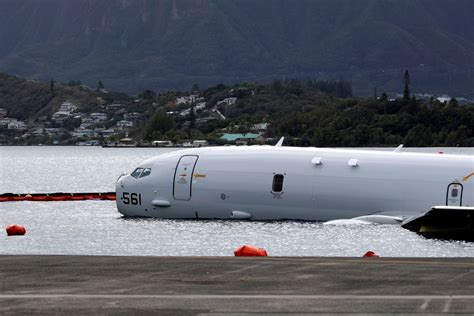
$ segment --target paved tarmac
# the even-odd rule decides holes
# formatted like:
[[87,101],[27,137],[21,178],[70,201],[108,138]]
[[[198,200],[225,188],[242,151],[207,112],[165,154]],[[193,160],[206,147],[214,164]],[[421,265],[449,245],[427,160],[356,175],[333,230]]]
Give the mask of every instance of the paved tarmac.
[[474,259],[439,259],[339,258],[287,258],[277,257],[255,258],[213,257],[116,257],[94,256],[0,256],[0,315],[29,314],[120,314],[199,315],[257,313],[277,314],[296,313],[357,313],[370,314],[391,313],[395,314],[444,313],[474,314]]

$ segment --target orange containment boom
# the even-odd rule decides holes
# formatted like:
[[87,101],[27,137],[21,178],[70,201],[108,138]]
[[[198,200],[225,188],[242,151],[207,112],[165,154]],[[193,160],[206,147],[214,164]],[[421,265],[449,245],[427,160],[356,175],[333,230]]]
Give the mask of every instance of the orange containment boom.
[[115,192],[91,193],[70,193],[59,192],[55,193],[45,193],[23,194],[18,194],[8,193],[0,194],[0,202],[28,201],[72,201],[95,200],[115,200]]

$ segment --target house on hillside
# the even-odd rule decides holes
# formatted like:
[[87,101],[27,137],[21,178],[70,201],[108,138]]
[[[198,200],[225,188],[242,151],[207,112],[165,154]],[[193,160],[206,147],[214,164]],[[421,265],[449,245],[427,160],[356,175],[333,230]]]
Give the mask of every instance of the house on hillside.
[[61,124],[66,120],[72,116],[71,112],[67,111],[56,111],[52,116],[52,120],[59,124]]
[[257,131],[260,135],[264,135],[268,129],[269,123],[257,123],[259,124],[255,124],[252,126],[252,130]]
[[207,140],[194,140],[192,144],[193,144],[193,147],[205,147],[209,145]]
[[90,114],[90,118],[92,119],[94,123],[99,123],[103,122],[107,120],[108,116],[106,113],[96,112]]
[[118,135],[117,131],[113,128],[109,128],[109,129],[104,130],[100,132],[100,136],[105,137],[103,138],[108,138],[115,135]]
[[9,122],[8,127],[8,129],[13,130],[25,130],[27,129],[27,125],[25,122],[14,119],[13,119]]
[[106,110],[109,111],[114,112],[120,109],[122,109],[126,107],[126,105],[125,104],[116,103],[112,104],[106,105]]
[[206,105],[206,102],[200,102],[198,103],[197,103],[194,109],[195,109],[195,111],[201,110],[205,109]]
[[12,130],[22,131],[27,129],[27,125],[25,122],[18,120],[15,118],[7,118],[9,117],[0,119],[0,126],[7,129]]
[[176,103],[177,105],[184,104],[190,104],[201,100],[203,98],[199,98],[199,95],[195,94],[192,94],[188,96],[179,97],[176,99]]
[[75,137],[97,137],[98,135],[98,133],[93,130],[89,129],[81,129],[77,128],[72,132],[70,133]]
[[9,118],[0,118],[0,128],[7,128],[8,124],[9,124],[10,120]]
[[58,111],[67,112],[71,113],[77,110],[77,106],[72,103],[68,101],[62,103]]
[[130,112],[132,113],[128,113],[124,114],[124,120],[131,121],[135,121],[141,118],[141,114],[137,112]]
[[237,99],[236,97],[229,97],[227,98],[226,98],[220,101],[218,101],[216,105],[218,106],[222,104],[232,105],[236,103]]
[[120,120],[122,121],[118,121],[116,125],[117,125],[118,130],[125,130],[129,128],[133,127],[133,123],[132,121],[124,120]]

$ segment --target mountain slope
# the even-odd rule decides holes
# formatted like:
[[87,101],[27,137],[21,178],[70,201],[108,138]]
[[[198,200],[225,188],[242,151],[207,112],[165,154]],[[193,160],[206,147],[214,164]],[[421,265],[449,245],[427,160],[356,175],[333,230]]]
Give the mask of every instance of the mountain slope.
[[79,79],[91,85],[101,79],[109,89],[135,92],[148,88],[159,90],[190,87],[193,82],[203,85],[244,80],[268,80],[285,77],[302,77],[345,78],[353,80],[356,93],[370,94],[374,87],[391,92],[400,91],[402,73],[407,68],[411,71],[414,90],[418,92],[450,93],[457,95],[474,95],[474,31],[471,20],[474,9],[474,0],[447,1],[441,0],[305,0],[229,1],[207,0],[77,0],[73,1],[53,0],[5,0],[0,3],[0,71],[41,79],[55,78],[61,80]]

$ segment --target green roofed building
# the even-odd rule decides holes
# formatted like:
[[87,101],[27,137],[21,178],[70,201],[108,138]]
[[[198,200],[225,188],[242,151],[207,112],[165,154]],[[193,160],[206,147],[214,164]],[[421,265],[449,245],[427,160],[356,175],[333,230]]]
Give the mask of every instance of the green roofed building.
[[219,138],[228,142],[234,142],[238,145],[245,145],[250,141],[258,141],[263,140],[262,136],[260,134],[250,133],[225,133],[224,135]]

